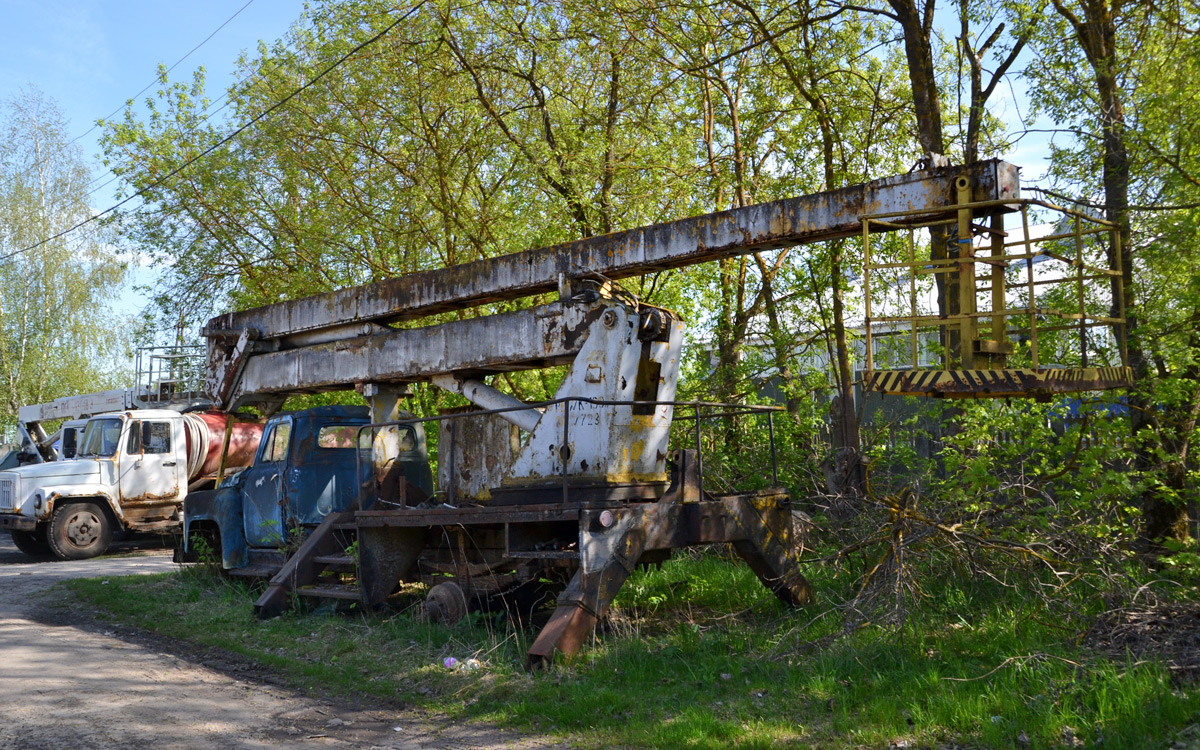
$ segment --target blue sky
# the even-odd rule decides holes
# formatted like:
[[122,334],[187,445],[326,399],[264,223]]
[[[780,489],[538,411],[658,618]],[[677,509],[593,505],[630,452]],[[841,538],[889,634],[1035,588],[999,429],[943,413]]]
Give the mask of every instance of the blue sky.
[[[197,66],[207,68],[207,89],[215,99],[233,79],[234,65],[241,51],[255,49],[259,40],[272,41],[282,36],[303,11],[304,0],[213,0],[202,2],[123,0],[119,2],[92,0],[0,0],[0,99],[8,99],[25,86],[34,86],[56,102],[69,119],[72,137],[86,133],[98,118],[106,117],[154,80],[159,63],[172,65],[226,22],[230,22],[171,72],[172,79],[189,79]],[[100,152],[98,128],[79,139],[85,158],[95,159]],[[122,296],[118,310],[124,314],[135,314],[146,302],[131,289]],[[94,208],[101,210],[111,205],[114,184],[93,195]],[[153,280],[153,269],[141,268],[134,276],[138,284]],[[152,88],[138,100],[157,90]]]
[[[165,2],[77,0],[44,0],[40,2],[0,0],[0,97],[7,98],[26,85],[33,85],[55,100],[70,119],[74,136],[87,131],[96,119],[110,114],[155,78],[158,63],[173,64],[241,9],[247,6],[220,31],[176,68],[171,78],[190,78],[191,72],[202,64],[208,71],[209,90],[219,94],[232,79],[234,64],[241,50],[254,50],[259,40],[273,40],[281,36],[303,11],[303,0],[250,0],[209,0],[205,2]],[[86,156],[93,157],[99,152],[95,131],[81,141]]]

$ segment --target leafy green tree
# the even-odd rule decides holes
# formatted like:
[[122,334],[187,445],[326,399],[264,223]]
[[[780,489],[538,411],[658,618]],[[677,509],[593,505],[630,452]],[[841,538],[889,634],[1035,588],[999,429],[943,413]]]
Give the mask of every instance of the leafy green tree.
[[[493,6],[421,6],[377,42],[336,65],[355,45],[385,28],[396,16],[395,9],[376,0],[315,5],[284,39],[242,60],[243,80],[228,90],[229,121],[246,123],[328,68],[327,76],[182,173],[147,190],[146,206],[123,216],[125,234],[158,252],[169,273],[162,305],[199,323],[213,309],[246,307],[537,246],[677,216],[691,194],[680,163],[690,159],[684,132],[672,122],[671,86],[626,53],[622,37],[578,3],[560,3],[551,10]],[[145,188],[221,139],[200,74],[191,83],[167,82],[146,103],[145,117],[131,106],[123,121],[107,123],[105,157],[131,191]]]
[[118,363],[123,353],[121,327],[128,323],[117,320],[108,307],[122,290],[127,267],[109,243],[110,232],[94,224],[58,239],[47,239],[91,215],[88,190],[91,175],[78,147],[71,144],[66,120],[55,104],[35,90],[25,90],[4,103],[0,113],[0,375],[3,391],[0,400],[0,425],[11,426],[19,406],[48,401],[57,397],[112,387],[121,380]]
[[1040,25],[1035,39],[1043,64],[1030,68],[1035,103],[1058,123],[1066,138],[1055,147],[1051,173],[1060,192],[1072,194],[1079,203],[1104,213],[1118,227],[1119,241],[1108,249],[1108,267],[1121,272],[1111,280],[1115,312],[1126,311],[1125,337],[1138,388],[1132,399],[1132,425],[1142,479],[1143,534],[1147,541],[1188,537],[1188,504],[1194,504],[1194,459],[1190,454],[1200,403],[1200,372],[1196,368],[1199,338],[1195,335],[1197,316],[1195,213],[1200,194],[1200,159],[1195,121],[1198,102],[1193,85],[1200,55],[1197,11],[1185,3],[1131,4],[1116,0],[1053,0],[1056,16]]

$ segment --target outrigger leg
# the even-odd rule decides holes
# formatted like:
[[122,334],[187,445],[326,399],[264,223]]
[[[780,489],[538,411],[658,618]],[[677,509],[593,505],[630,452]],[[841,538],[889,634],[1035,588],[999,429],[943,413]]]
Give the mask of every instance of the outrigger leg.
[[568,658],[574,655],[602,617],[645,552],[714,543],[731,543],[760,579],[777,597],[790,606],[801,606],[811,598],[810,583],[797,571],[792,555],[792,523],[789,498],[784,491],[772,491],[700,500],[696,502],[680,502],[670,495],[657,503],[581,511],[579,538],[580,566],[564,592],[557,598],[557,608],[527,654],[527,668],[541,668],[552,660],[556,651]]

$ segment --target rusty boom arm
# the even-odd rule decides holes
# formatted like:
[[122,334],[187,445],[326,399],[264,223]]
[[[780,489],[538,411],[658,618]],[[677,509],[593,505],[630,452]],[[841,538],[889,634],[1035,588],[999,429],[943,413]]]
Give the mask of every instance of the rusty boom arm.
[[[214,318],[207,327],[209,392],[225,410],[252,403],[273,412],[288,394],[361,387],[372,407],[375,489],[366,506],[344,514],[331,513],[278,573],[255,607],[259,617],[271,617],[287,605],[289,590],[312,596],[352,597],[368,608],[381,604],[401,580],[425,570],[434,587],[452,601],[517,595],[520,588],[570,576],[549,621],[528,652],[530,667],[578,650],[636,565],[696,544],[730,543],[769,589],[792,607],[809,599],[810,586],[794,565],[790,496],[781,488],[727,495],[705,490],[700,435],[701,409],[695,403],[696,448],[670,449],[684,325],[668,312],[608,297],[587,278],[617,279],[775,248],[851,236],[862,232],[864,215],[907,211],[913,222],[951,218],[964,196],[955,183],[967,179],[973,201],[1018,199],[1017,167],[997,160],[960,168],[944,167],[830,191],[647,227],[415,274]],[[407,484],[391,477],[399,454],[402,383],[427,380],[486,409],[483,413],[448,422],[439,442],[439,473],[446,468],[445,503],[432,508],[409,504]],[[571,363],[552,402],[533,408],[477,379],[485,373]],[[334,529],[353,528],[358,549],[358,590],[326,592],[315,584],[336,549]],[[393,328],[390,323],[556,290],[558,301],[522,310],[411,328]],[[464,443],[479,442],[495,450],[470,470]],[[461,549],[442,544],[451,525]],[[432,575],[455,565],[454,582]],[[487,573],[470,576],[472,563]]]
[[[333,390],[364,382],[402,382],[465,369],[520,369],[568,359],[576,352],[566,337],[555,340],[551,326],[564,333],[570,326],[552,321],[563,310],[548,307],[403,331],[390,328],[386,324],[489,303],[558,290],[565,297],[573,293],[572,281],[594,275],[618,279],[771,249],[845,237],[860,233],[862,215],[899,212],[951,215],[958,198],[954,180],[963,175],[970,180],[972,201],[1019,199],[1018,167],[997,159],[963,167],[939,167],[800,197],[780,200],[417,273],[301,299],[218,316],[202,331],[208,339],[208,388],[215,402],[228,410],[244,403],[278,404],[287,393]],[[501,333],[483,353],[478,343],[489,339],[488,331]]]

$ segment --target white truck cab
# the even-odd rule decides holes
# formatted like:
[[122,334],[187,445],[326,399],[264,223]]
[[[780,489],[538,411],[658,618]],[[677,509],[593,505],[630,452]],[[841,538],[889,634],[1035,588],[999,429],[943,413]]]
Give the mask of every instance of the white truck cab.
[[87,422],[86,418],[65,421],[59,429],[58,437],[53,446],[58,461],[75,458],[81,443],[82,434]]
[[17,547],[30,554],[52,553],[61,559],[82,559],[104,554],[116,529],[136,531],[165,531],[179,527],[182,504],[190,487],[196,489],[213,484],[214,454],[219,457],[226,416],[210,412],[200,415],[161,409],[143,409],[94,416],[86,422],[74,458],[24,466],[0,472],[0,529],[10,530]]

